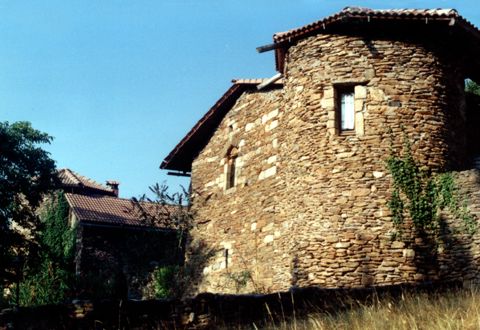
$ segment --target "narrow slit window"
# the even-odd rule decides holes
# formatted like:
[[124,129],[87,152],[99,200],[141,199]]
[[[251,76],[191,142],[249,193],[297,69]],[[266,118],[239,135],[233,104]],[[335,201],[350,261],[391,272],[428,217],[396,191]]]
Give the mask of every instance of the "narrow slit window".
[[227,161],[226,182],[226,189],[229,189],[235,186],[236,182],[236,173],[237,159],[238,153],[236,148],[232,148],[227,155]]
[[235,180],[236,162],[236,157],[233,157],[229,159],[228,166],[228,173],[227,184],[227,188],[230,188],[235,186]]
[[340,90],[338,94],[339,98],[339,125],[340,131],[350,131],[354,130],[355,115],[354,106],[354,93],[353,88],[349,89]]
[[229,254],[229,250],[227,249],[224,250],[225,264],[225,268],[228,268],[228,262]]

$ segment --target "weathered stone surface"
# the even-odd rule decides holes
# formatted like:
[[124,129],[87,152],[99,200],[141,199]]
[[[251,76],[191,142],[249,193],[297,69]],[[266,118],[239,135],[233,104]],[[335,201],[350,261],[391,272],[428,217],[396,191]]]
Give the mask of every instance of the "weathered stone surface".
[[338,242],[340,243],[336,243],[335,246],[336,249],[340,249],[347,248],[351,245],[350,242]]
[[394,249],[400,249],[405,247],[405,243],[400,241],[394,241],[393,243],[392,241],[391,248]]
[[404,249],[403,252],[403,256],[409,258],[413,258],[415,255],[415,250],[411,249]]
[[[246,94],[241,96],[222,122],[206,148],[202,151],[193,164],[192,189],[195,193],[193,207],[199,219],[210,220],[211,226],[199,224],[197,230],[193,233],[195,237],[218,251],[216,256],[205,268],[206,273],[198,291],[236,292],[234,282],[228,280],[227,272],[233,274],[249,271],[259,287],[276,288],[277,283],[289,281],[291,264],[285,250],[277,246],[283,235],[288,229],[288,223],[282,222],[275,196],[271,193],[283,184],[277,176],[278,150],[278,126],[282,115],[280,106],[282,92],[276,89]],[[232,145],[238,147],[238,158],[243,161],[237,162],[235,187],[225,190],[226,171],[224,170],[226,151]],[[220,157],[214,162],[206,163],[205,159],[216,156]],[[250,291],[254,289],[251,282],[243,290]],[[230,241],[232,246],[226,247],[219,242]],[[229,261],[225,263],[225,250],[228,250]],[[233,126],[233,132],[229,132],[229,126]],[[229,231],[217,230],[229,227]],[[235,145],[237,140],[244,143]],[[209,186],[208,182],[217,182]]]
[[[192,189],[195,193],[193,207],[200,222],[210,220],[207,225],[200,225],[194,235],[215,248],[223,249],[218,242],[233,239],[227,270],[221,266],[222,250],[198,289],[204,291],[234,292],[235,284],[225,281],[226,273],[250,271],[257,285],[248,284],[243,290],[287,290],[293,285],[305,286],[346,287],[366,285],[381,285],[439,279],[459,279],[465,274],[480,281],[479,268],[474,265],[480,261],[480,236],[464,237],[458,231],[447,236],[448,247],[433,248],[407,231],[405,241],[391,241],[393,226],[388,203],[391,192],[391,178],[385,163],[391,148],[402,150],[404,134],[412,143],[412,153],[422,166],[427,166],[435,172],[459,168],[466,163],[465,101],[461,63],[448,55],[449,49],[428,39],[411,40],[400,38],[369,37],[369,44],[360,36],[322,34],[300,40],[288,49],[283,89],[244,93],[228,113],[193,163],[192,172]],[[339,133],[336,106],[336,87],[340,85],[355,86],[355,131]],[[241,161],[236,173],[238,179],[235,187],[225,191],[225,150],[235,141],[244,141],[238,148]],[[480,198],[477,173],[461,172],[455,178],[471,200],[471,210],[480,214]],[[448,227],[459,228],[460,224],[446,213],[445,222]]]

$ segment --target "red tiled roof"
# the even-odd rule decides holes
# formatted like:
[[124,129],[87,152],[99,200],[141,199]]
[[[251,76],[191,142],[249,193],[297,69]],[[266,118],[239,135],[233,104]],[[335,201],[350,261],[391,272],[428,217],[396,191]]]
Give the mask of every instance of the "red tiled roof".
[[154,203],[142,203],[143,208],[150,215],[148,216],[157,220],[153,223],[142,219],[141,213],[137,208],[133,207],[131,200],[111,196],[101,195],[96,195],[92,196],[67,193],[65,195],[72,211],[80,223],[87,223],[120,226],[138,226],[147,227],[166,228],[173,229],[174,227],[169,220],[172,214],[179,211],[179,207],[168,205],[162,205]]
[[348,24],[355,23],[385,22],[389,21],[400,22],[421,22],[427,24],[431,22],[442,22],[446,25],[453,26],[457,26],[480,39],[480,31],[472,24],[464,18],[454,9],[388,9],[380,10],[358,7],[346,7],[341,11],[318,21],[287,31],[274,34],[273,38],[275,43],[285,43],[285,47],[276,49],[276,61],[277,69],[282,73],[285,51],[291,42],[325,31],[328,33],[329,29]]
[[[203,148],[230,108],[234,105],[236,101],[242,94],[245,90],[253,90],[258,85],[268,79],[232,79],[232,85],[214,105],[194,126],[169,154],[163,161],[159,168],[164,169],[168,169],[186,172],[190,172],[193,160]],[[284,85],[281,79],[272,83],[272,86],[278,87]]]
[[90,192],[102,194],[106,194],[114,196],[114,192],[109,188],[91,179],[81,175],[67,168],[58,171],[58,176],[61,183],[62,188],[66,189],[70,188],[83,190],[87,190]]

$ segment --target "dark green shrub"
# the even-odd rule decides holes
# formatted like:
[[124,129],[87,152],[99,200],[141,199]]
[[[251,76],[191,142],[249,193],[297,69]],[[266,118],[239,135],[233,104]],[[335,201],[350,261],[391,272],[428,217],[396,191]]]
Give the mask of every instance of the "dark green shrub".
[[176,287],[176,275],[179,271],[180,266],[174,265],[166,266],[156,268],[153,273],[154,279],[154,285],[156,298],[169,298],[175,295],[174,291]]

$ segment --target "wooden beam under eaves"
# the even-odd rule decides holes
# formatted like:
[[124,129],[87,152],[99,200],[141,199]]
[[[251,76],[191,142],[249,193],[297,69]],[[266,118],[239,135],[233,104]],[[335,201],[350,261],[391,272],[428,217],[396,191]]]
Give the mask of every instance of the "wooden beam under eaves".
[[190,173],[184,172],[167,172],[167,175],[178,176],[186,177],[190,177],[191,175]]
[[283,77],[284,76],[280,73],[277,73],[277,74],[270,78],[266,80],[257,86],[257,90],[260,90],[266,87],[275,82]]
[[257,47],[256,49],[258,53],[261,53],[273,50],[284,47],[285,45],[284,41],[279,43],[275,43],[262,46]]

